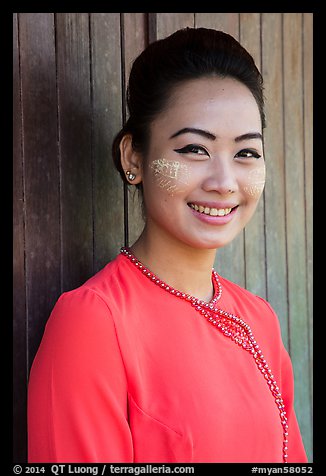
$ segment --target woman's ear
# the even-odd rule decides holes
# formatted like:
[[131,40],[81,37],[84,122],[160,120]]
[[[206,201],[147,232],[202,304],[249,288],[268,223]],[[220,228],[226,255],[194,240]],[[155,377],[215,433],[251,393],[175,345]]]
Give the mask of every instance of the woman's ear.
[[141,154],[135,151],[132,146],[132,136],[129,134],[125,134],[121,140],[119,148],[120,148],[121,164],[126,176],[126,179],[132,184],[136,185],[142,182],[142,159]]

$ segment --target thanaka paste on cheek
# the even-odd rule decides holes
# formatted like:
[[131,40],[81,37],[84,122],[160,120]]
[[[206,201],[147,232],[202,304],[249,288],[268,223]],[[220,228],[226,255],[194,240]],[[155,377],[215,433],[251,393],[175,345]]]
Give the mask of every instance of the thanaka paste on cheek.
[[264,188],[265,184],[265,174],[266,176],[265,166],[255,169],[251,170],[248,174],[247,180],[247,184],[243,187],[244,191],[253,198],[259,198]]
[[185,186],[187,186],[189,182],[189,172],[188,167],[184,164],[182,164],[178,161],[169,161],[163,158],[157,159],[151,162],[150,167],[152,169],[156,184],[162,189],[167,191],[171,195],[185,191]]

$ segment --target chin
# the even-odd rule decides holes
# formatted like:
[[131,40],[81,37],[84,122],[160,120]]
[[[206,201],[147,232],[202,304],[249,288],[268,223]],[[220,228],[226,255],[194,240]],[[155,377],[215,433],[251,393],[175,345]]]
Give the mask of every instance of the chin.
[[182,240],[185,244],[195,249],[205,250],[215,250],[226,246],[232,242],[235,237],[235,235],[233,238],[227,239],[186,239]]

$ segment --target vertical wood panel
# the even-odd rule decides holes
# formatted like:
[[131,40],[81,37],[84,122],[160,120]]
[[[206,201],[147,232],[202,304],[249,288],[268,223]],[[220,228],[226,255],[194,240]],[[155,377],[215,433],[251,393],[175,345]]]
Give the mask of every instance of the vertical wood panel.
[[93,134],[92,139],[93,169],[94,176],[93,187],[93,194],[94,204],[93,208],[94,230],[94,271],[98,270],[114,257],[122,244],[124,239],[124,223],[123,186],[120,176],[114,167],[111,151],[112,142],[115,135],[122,125],[121,102],[122,89],[121,84],[121,54],[120,31],[120,13],[91,13],[91,69],[93,106],[92,113]]
[[27,402],[26,395],[27,371],[26,322],[25,270],[24,261],[25,261],[24,244],[25,235],[24,230],[24,204],[23,161],[21,144],[22,140],[20,88],[19,54],[18,25],[17,14],[13,14],[13,21],[13,304],[14,308],[13,323],[13,420],[14,428],[20,427],[21,431],[15,431],[13,437],[13,460],[18,463],[26,460],[26,406]]
[[[261,197],[254,215],[244,231],[245,253],[245,285],[248,290],[262,297],[266,298],[266,273],[265,250],[265,245],[264,226],[265,222],[264,209],[264,193]],[[240,13],[240,42],[249,52],[253,57],[258,69],[261,70],[261,48],[260,13]]]
[[224,31],[224,32],[228,33],[238,39],[239,37],[239,13],[195,13],[195,23],[196,27],[200,27],[211,28]]
[[24,126],[23,142],[26,208],[26,270],[28,337],[28,367],[29,367],[43,332],[44,326],[53,305],[60,292],[60,264],[59,201],[57,149],[55,63],[53,14],[32,14],[20,15],[20,28],[23,123]]
[[307,309],[306,282],[306,253],[305,230],[305,193],[304,189],[303,106],[302,101],[303,93],[302,70],[302,14],[284,14],[284,23],[283,27],[284,43],[284,91],[286,100],[284,104],[285,124],[285,167],[286,189],[286,223],[288,274],[289,322],[290,340],[290,351],[292,357],[295,377],[296,405],[297,412],[306,443],[309,448],[311,418],[309,400],[310,395],[309,376],[309,344]]
[[194,13],[156,13],[156,35],[155,39],[161,39],[171,34],[179,29],[186,28],[187,26],[194,27]]
[[303,13],[303,50],[304,54],[303,59],[303,70],[304,92],[303,96],[304,104],[304,146],[305,168],[305,202],[306,218],[307,276],[308,323],[309,327],[310,371],[310,378],[311,400],[312,402],[313,360],[313,266],[313,126],[313,32],[313,17],[312,13]]
[[56,13],[57,39],[57,65],[60,149],[61,159],[61,198],[63,291],[78,286],[93,273],[93,231],[92,208],[92,161],[91,138],[92,129],[91,110],[90,83],[89,30],[88,14],[80,13]]
[[285,219],[286,221],[285,206],[284,154],[283,107],[283,71],[282,48],[282,18],[280,14],[262,13],[262,71],[265,87],[267,126],[265,133],[265,150],[266,172],[265,199],[266,206],[265,213],[266,245],[267,293],[267,298],[277,313],[281,326],[284,345],[289,349],[288,322],[286,242]]
[[[224,277],[242,286],[245,286],[245,268],[244,245],[244,232],[241,232],[228,246],[217,250],[216,259],[214,265],[215,269]],[[239,40],[239,13],[195,13],[195,19],[196,27],[214,28],[230,34]]]
[[[123,69],[124,79],[123,83],[126,88],[133,61],[141,52],[145,47],[147,43],[147,21],[146,14],[142,13],[122,13],[122,17],[123,31],[122,29],[123,41]],[[144,224],[141,211],[141,199],[138,191],[134,185],[126,186],[127,195],[126,193],[128,220],[128,233],[129,245],[134,243],[142,231]],[[126,103],[122,104],[123,110],[123,115],[127,118],[127,112]]]

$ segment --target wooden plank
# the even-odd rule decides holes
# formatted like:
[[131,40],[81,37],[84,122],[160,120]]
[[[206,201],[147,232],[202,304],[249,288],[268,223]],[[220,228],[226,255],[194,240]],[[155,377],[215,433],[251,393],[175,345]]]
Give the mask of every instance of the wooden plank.
[[94,179],[93,183],[94,209],[94,271],[98,270],[115,257],[124,240],[124,223],[123,184],[120,177],[113,164],[111,149],[114,136],[122,126],[121,101],[122,90],[121,85],[121,55],[120,32],[120,13],[91,13],[91,67],[93,108],[92,113],[93,132],[92,141],[92,151],[94,163]]
[[261,29],[260,21],[261,15],[260,13],[240,13],[239,24],[239,40],[241,43],[253,57],[254,60],[259,70],[261,69],[261,43],[260,39]]
[[239,39],[239,13],[195,13],[195,26],[198,27],[213,28],[211,29],[221,30],[233,36],[237,39]]
[[[266,273],[265,250],[265,234],[264,193],[260,200],[255,213],[249,224],[246,227],[244,231],[245,255],[245,285],[248,290],[262,297],[266,298]],[[261,69],[260,13],[240,13],[240,42],[249,52],[253,57],[256,64],[259,70]]]
[[13,269],[13,388],[13,460],[17,463],[26,462],[27,455],[26,448],[27,439],[26,414],[27,397],[26,392],[27,373],[26,318],[25,269],[25,255],[24,242],[25,238],[24,219],[24,193],[23,160],[21,142],[22,144],[22,116],[20,92],[19,47],[17,13],[13,17]]
[[305,194],[306,216],[307,269],[307,289],[308,311],[309,333],[310,367],[310,376],[311,402],[313,391],[313,53],[313,17],[312,13],[303,13],[303,57],[304,105],[304,146],[305,168]]
[[142,52],[147,45],[147,21],[146,14],[142,13],[123,13],[123,30],[124,48],[123,55],[124,61],[125,85],[127,83],[132,65],[132,63],[137,56]]
[[[122,14],[123,56],[123,61],[124,83],[126,88],[132,64],[132,63],[137,56],[142,52],[146,45],[147,33],[146,14],[142,13],[124,13]],[[129,245],[133,244],[139,236],[143,229],[144,223],[141,211],[141,197],[135,186],[129,185],[131,186],[125,186],[126,192],[125,196],[127,201],[128,234],[127,232]],[[128,117],[125,100],[123,106],[124,110],[123,112],[126,118]]]
[[21,72],[22,80],[23,134],[23,148],[25,171],[26,227],[26,276],[27,298],[28,340],[28,360],[27,364],[29,368],[41,338],[44,326],[55,301],[60,293],[60,244],[59,221],[59,183],[57,153],[56,78],[53,14],[27,13],[20,15]]
[[188,27],[194,27],[194,13],[156,13],[156,21],[156,39],[161,39],[170,35],[177,30],[182,29]]
[[266,108],[267,127],[264,134],[265,146],[266,175],[265,196],[266,254],[267,284],[267,298],[278,315],[280,322],[284,344],[289,350],[288,321],[287,282],[285,212],[284,148],[283,113],[282,45],[282,16],[278,13],[262,13],[262,71],[265,86]]
[[[242,286],[245,286],[245,267],[244,244],[244,232],[242,231],[231,243],[217,251],[214,267],[224,277]],[[195,13],[195,23],[196,27],[214,28],[215,29],[224,31],[239,39],[239,13]]]
[[286,99],[284,103],[285,137],[286,208],[287,255],[288,263],[288,286],[290,341],[290,350],[293,364],[295,379],[295,406],[304,441],[308,452],[311,453],[311,409],[309,375],[309,346],[306,283],[306,253],[305,230],[305,191],[304,186],[303,117],[302,46],[302,14],[285,13],[283,22],[284,48],[284,91]]
[[82,13],[57,13],[56,18],[57,50],[57,68],[59,124],[61,178],[62,246],[62,275],[63,290],[73,289],[93,274],[93,228],[92,205],[92,157],[91,142],[92,128],[90,78],[89,36],[89,21],[88,14]]

